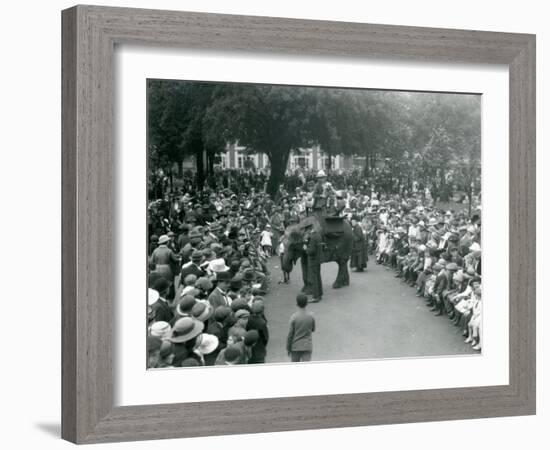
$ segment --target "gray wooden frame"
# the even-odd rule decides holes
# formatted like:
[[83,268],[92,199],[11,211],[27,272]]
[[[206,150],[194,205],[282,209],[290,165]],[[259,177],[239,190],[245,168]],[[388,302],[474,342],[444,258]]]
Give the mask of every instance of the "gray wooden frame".
[[[86,443],[263,432],[533,414],[535,409],[535,39],[533,35],[320,21],[87,6],[77,6],[62,12],[62,205],[63,209],[62,228],[62,438],[78,443]],[[112,354],[114,295],[113,232],[113,59],[114,45],[119,43],[148,44],[169,47],[265,52],[271,54],[318,55],[336,57],[377,57],[425,61],[506,64],[509,68],[510,94],[510,280],[510,380],[509,385],[484,387],[252,400],[114,407]]]

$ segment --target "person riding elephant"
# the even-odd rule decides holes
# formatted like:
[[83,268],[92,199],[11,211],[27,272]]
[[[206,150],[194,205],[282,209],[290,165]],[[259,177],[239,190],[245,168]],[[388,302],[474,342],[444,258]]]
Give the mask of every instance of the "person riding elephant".
[[319,170],[317,174],[317,181],[313,190],[313,208],[314,214],[321,216],[327,213],[327,208],[335,209],[336,197],[334,189],[332,187],[331,183],[327,182],[327,175],[323,170]]
[[313,210],[325,210],[327,203],[326,188],[325,186],[327,182],[327,178],[325,173],[323,170],[319,170],[317,174],[317,180],[314,187],[313,192]]

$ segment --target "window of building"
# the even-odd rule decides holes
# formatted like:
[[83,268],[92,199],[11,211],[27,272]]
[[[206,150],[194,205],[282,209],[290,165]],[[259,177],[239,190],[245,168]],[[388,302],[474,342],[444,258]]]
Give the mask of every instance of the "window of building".
[[299,156],[294,158],[294,164],[295,168],[299,168],[297,167],[308,169],[309,167],[309,158],[303,156]]

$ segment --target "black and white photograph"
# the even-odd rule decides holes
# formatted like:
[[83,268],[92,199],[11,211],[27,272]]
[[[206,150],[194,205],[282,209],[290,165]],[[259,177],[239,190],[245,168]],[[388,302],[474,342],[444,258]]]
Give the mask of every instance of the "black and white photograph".
[[147,369],[378,359],[481,355],[483,347],[481,247],[482,198],[481,185],[481,95],[473,93],[450,93],[154,79],[147,79],[147,260]]

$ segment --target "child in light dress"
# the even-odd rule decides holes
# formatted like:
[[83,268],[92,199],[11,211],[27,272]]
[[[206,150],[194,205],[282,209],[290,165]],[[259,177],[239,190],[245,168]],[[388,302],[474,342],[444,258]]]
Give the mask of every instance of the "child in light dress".
[[260,237],[260,244],[263,250],[266,254],[268,257],[272,255],[272,243],[273,233],[271,229],[271,225],[267,224],[265,227],[265,229],[261,232]]

